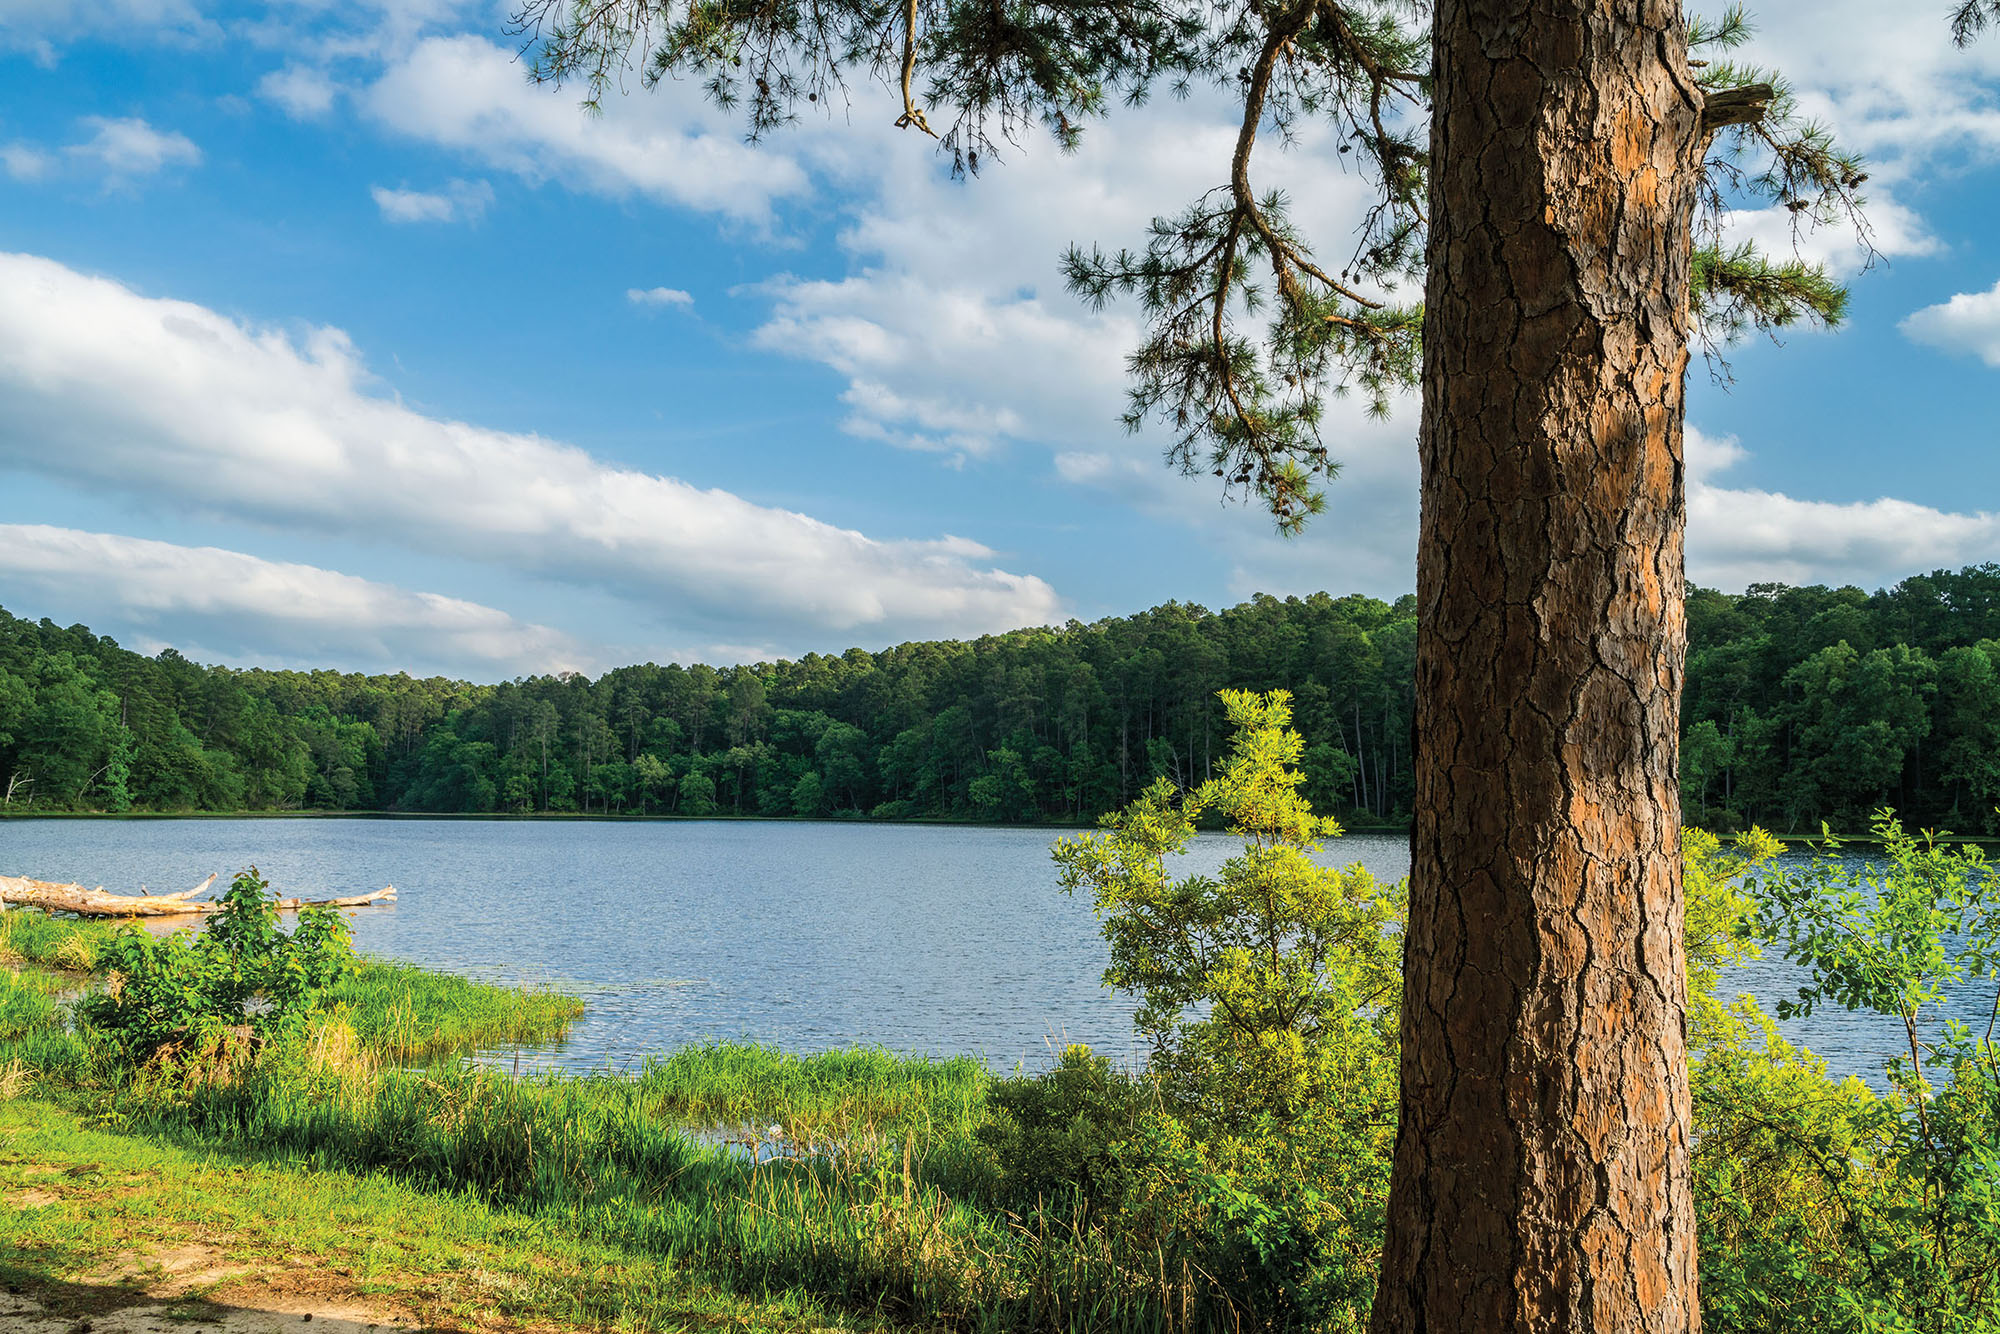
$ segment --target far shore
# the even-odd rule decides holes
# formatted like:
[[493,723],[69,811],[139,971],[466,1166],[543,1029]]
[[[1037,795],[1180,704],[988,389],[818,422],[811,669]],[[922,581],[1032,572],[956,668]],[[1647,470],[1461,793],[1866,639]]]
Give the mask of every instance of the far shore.
[[[90,811],[0,811],[0,821],[178,821],[311,819],[316,820],[490,822],[681,823],[717,822],[857,826],[905,826],[1067,831],[1095,829],[1095,822],[996,822],[938,816],[882,820],[866,816],[807,817],[724,813],[696,816],[663,813],[499,812],[414,812],[358,810],[250,810],[242,811],[112,812]],[[1344,826],[1345,834],[1406,837],[1412,832],[1408,823],[1373,823]],[[1790,850],[1818,844],[1823,835],[1817,831],[1768,831]],[[2000,836],[1952,832],[1948,839],[1954,843],[2000,848]],[[1875,847],[1880,842],[1868,831],[1834,832],[1842,846]],[[1689,827],[1703,827],[1699,821],[1688,821]]]

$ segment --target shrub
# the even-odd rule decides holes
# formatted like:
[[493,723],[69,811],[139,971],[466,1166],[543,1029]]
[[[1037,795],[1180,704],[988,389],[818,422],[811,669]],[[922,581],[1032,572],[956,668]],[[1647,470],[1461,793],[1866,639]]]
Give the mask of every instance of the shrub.
[[[1336,821],[1315,815],[1301,793],[1303,741],[1290,727],[1289,694],[1224,691],[1221,699],[1236,730],[1219,776],[1186,793],[1158,781],[1131,806],[1104,819],[1105,833],[1062,840],[1054,849],[1065,891],[1090,890],[1111,951],[1106,984],[1139,995],[1138,1026],[1149,1037],[1156,1105],[1121,1103],[1105,1068],[1078,1054],[1032,1088],[993,1095],[1016,1125],[994,1136],[1015,1179],[1049,1188],[1062,1177],[1062,1154],[1075,1155],[1067,1182],[1105,1213],[1099,1225],[1205,1279],[1218,1318],[1272,1328],[1358,1329],[1365,1321],[1378,1266],[1395,1113],[1403,887],[1381,885],[1359,864],[1338,870],[1317,864],[1320,840],[1341,833]],[[1245,845],[1217,874],[1173,878],[1168,859],[1184,851],[1202,821],[1217,819]]]
[[253,866],[236,877],[197,938],[180,931],[159,939],[130,924],[110,941],[105,960],[112,972],[108,985],[79,1004],[79,1015],[135,1059],[212,1052],[238,1029],[259,1040],[298,1025],[326,991],[356,967],[347,924],[337,909],[305,908],[293,934],[281,931],[267,885]]
[[1885,1064],[1887,1096],[1877,1097],[1854,1079],[1836,1085],[1818,1059],[1790,1047],[1747,999],[1732,1010],[1733,1025],[1716,1025],[1694,1069],[1698,1143],[1695,1162],[1703,1248],[1703,1292],[1712,1330],[1973,1331],[2000,1328],[2000,1059],[1990,1023],[1978,1035],[1956,1021],[1937,1024],[1937,1010],[1952,988],[2000,978],[2000,904],[1988,900],[1993,876],[1980,850],[1908,832],[1885,810],[1873,825],[1886,861],[1857,862],[1829,834],[1808,862],[1750,868],[1748,930],[1809,971],[1808,983],[1777,1007],[1780,1017],[1806,1015],[1827,1004],[1880,1014],[1901,1027],[1905,1051]]
[[[1357,1063],[1393,1059],[1400,996],[1402,887],[1379,885],[1361,865],[1331,869],[1313,861],[1321,840],[1341,833],[1335,820],[1316,816],[1300,793],[1303,740],[1290,728],[1289,693],[1223,691],[1222,700],[1236,732],[1219,776],[1184,794],[1162,778],[1127,809],[1104,817],[1106,833],[1059,840],[1054,851],[1065,892],[1090,891],[1111,951],[1104,982],[1141,998],[1135,1022],[1152,1043],[1152,1067],[1171,1106],[1203,1127],[1225,1132],[1267,1117],[1286,1124],[1314,1107],[1343,1104]],[[1216,876],[1171,877],[1166,859],[1184,852],[1200,820],[1217,815],[1245,846]]]
[[1113,1069],[1109,1058],[1094,1055],[1086,1045],[1066,1046],[1054,1068],[1037,1077],[997,1082],[987,1097],[996,1119],[978,1128],[976,1137],[995,1152],[1002,1192],[1012,1207],[1023,1213],[1075,1197],[1094,1213],[1116,1205],[1121,1176],[1117,1156],[1156,1099],[1143,1082]]

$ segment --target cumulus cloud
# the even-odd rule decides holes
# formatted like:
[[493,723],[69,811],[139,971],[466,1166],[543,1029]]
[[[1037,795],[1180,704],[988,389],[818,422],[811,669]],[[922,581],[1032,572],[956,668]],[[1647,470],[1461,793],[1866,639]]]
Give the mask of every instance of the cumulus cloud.
[[693,295],[683,290],[661,286],[648,289],[632,288],[627,290],[626,297],[630,303],[644,307],[662,308],[673,307],[691,307],[694,302]]
[[1941,151],[2000,148],[2000,101],[1994,94],[2000,79],[2000,45],[1990,40],[1962,49],[1953,46],[1943,7],[1920,7],[1903,15],[1886,15],[1877,0],[1823,0],[1813,5],[1761,5],[1753,15],[1758,34],[1745,54],[1780,71],[1798,90],[1802,112],[1831,125],[1845,143],[1864,152],[1894,175],[1905,175],[1923,158]]
[[443,223],[476,221],[483,216],[494,200],[494,193],[489,183],[483,180],[470,182],[454,179],[439,192],[428,192],[372,186],[371,194],[384,220],[391,223]]
[[[1125,361],[1142,334],[1134,302],[1094,311],[1064,288],[1059,259],[1069,244],[1140,245],[1154,216],[1174,212],[1227,177],[1236,131],[1215,97],[1199,96],[1092,125],[1080,152],[1066,156],[1036,136],[978,179],[956,183],[914,139],[858,129],[843,171],[864,190],[840,239],[852,267],[842,279],[777,278],[742,293],[767,298],[772,312],[753,337],[759,347],[824,364],[844,377],[845,431],[862,440],[930,453],[965,467],[1021,453],[1044,458],[1057,478],[1176,524],[1227,563],[1233,591],[1306,592],[1328,587],[1395,594],[1412,583],[1416,532],[1416,403],[1405,396],[1387,421],[1371,419],[1357,402],[1330,404],[1324,438],[1344,472],[1328,489],[1330,511],[1297,540],[1282,539],[1257,507],[1224,500],[1215,478],[1180,478],[1163,463],[1164,436],[1150,427],[1133,436],[1120,423],[1129,383]],[[1328,254],[1342,254],[1370,200],[1362,178],[1326,165],[1342,160],[1320,130],[1304,126],[1296,152],[1268,151],[1256,163],[1256,187],[1284,189],[1298,225]]]
[[1912,340],[1951,352],[1976,355],[1989,366],[2000,368],[2000,282],[1986,292],[1956,294],[1945,302],[1916,311],[1901,322],[1899,328]]
[[274,103],[295,119],[308,120],[321,118],[330,113],[339,91],[338,87],[325,71],[308,66],[293,64],[266,74],[259,81],[257,88],[259,95]]
[[1753,582],[1854,584],[1881,587],[1916,571],[1992,560],[2000,547],[2000,512],[1950,512],[1892,497],[1846,502],[1801,499],[1782,493],[1717,485],[1712,478],[1748,456],[1733,438],[1717,439],[1689,429],[1687,576],[1695,583],[1736,591]]
[[991,566],[994,553],[967,539],[885,540],[670,478],[609,465],[560,442],[431,417],[368,391],[368,374],[346,334],[324,326],[295,333],[250,327],[195,304],[151,298],[36,256],[0,256],[0,464],[257,520],[375,537],[616,592],[664,614],[692,616],[709,625],[753,625],[765,634],[863,630],[878,640],[921,634],[970,634],[1059,619],[1062,605],[1047,582]]
[[807,172],[783,152],[744,144],[736,121],[707,107],[697,89],[666,81],[656,93],[615,102],[610,114],[593,118],[577,106],[575,94],[529,86],[512,51],[476,36],[429,36],[398,56],[358,98],[368,114],[386,128],[419,141],[458,151],[494,169],[516,173],[531,181],[557,179],[572,188],[613,198],[640,196],[754,223],[769,222],[775,202],[807,193]]
[[274,665],[371,667],[487,676],[577,669],[584,664],[578,646],[559,631],[520,621],[494,608],[433,593],[415,592],[318,567],[266,560],[242,552],[41,525],[0,524],[0,599],[19,612],[40,601],[66,618],[86,618],[96,629],[192,652],[197,647],[236,663],[257,662]]
[[177,132],[157,130],[142,118],[86,117],[81,123],[92,131],[90,137],[65,149],[66,154],[103,172],[107,179],[125,181],[155,174],[171,167],[197,165],[202,159],[201,149],[191,140]]
[[1846,222],[1804,227],[1789,211],[1779,207],[1734,211],[1725,216],[1725,232],[1730,241],[1751,241],[1774,258],[1793,256],[1824,267],[1830,275],[1842,279],[1851,278],[1876,260],[1936,255],[1943,247],[1919,215],[1894,199],[1879,193],[1865,206],[1866,236]]
[[189,167],[199,164],[203,156],[199,147],[182,133],[157,130],[143,118],[83,117],[78,123],[87,136],[57,150],[17,141],[0,146],[0,168],[16,180],[31,182],[62,174],[95,176],[110,185],[124,185],[175,167]]

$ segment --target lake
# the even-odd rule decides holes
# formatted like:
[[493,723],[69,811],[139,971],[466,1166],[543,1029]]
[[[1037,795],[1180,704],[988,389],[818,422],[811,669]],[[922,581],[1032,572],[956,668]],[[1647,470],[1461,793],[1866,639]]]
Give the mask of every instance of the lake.
[[[998,1068],[1040,1067],[1069,1040],[1135,1060],[1130,1003],[1100,985],[1107,955],[1089,904],[1059,893],[1047,829],[814,822],[696,821],[619,822],[262,818],[252,819],[0,820],[0,872],[132,891],[181,889],[254,862],[283,895],[326,898],[396,885],[398,903],[351,913],[361,951],[501,983],[552,987],[583,996],[588,1010],[558,1050],[488,1054],[502,1063],[595,1070],[622,1068],[703,1038],[755,1040],[802,1053],[862,1042],[914,1053],[981,1055]],[[1844,1073],[1875,1074],[1903,1040],[1896,1022],[1833,1010],[1782,1026]],[[1397,880],[1409,870],[1406,838],[1355,834],[1328,846],[1328,860]],[[1795,994],[1799,970],[1769,958],[1735,970],[1724,986],[1771,1001]],[[1215,868],[1239,843],[1208,834],[1189,853],[1187,869]],[[1954,1013],[1983,1027],[1990,990],[1955,998]]]

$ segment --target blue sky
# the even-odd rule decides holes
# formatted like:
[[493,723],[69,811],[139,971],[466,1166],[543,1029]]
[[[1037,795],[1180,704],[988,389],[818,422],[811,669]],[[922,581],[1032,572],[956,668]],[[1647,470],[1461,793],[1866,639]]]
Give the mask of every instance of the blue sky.
[[[1226,108],[1205,97],[1114,115],[1069,159],[1031,139],[971,183],[952,182],[928,142],[891,126],[899,106],[878,87],[757,147],[686,85],[611,97],[601,119],[524,80],[504,32],[505,7],[445,0],[216,4],[203,0],[0,0],[0,605],[220,662],[451,671],[481,679],[647,659],[730,661],[1124,613],[1175,598],[1222,606],[1258,591],[1399,594],[1412,586],[1416,511],[1413,404],[1381,424],[1336,407],[1327,437],[1346,467],[1327,514],[1299,541],[1160,463],[1160,438],[1119,428],[1132,309],[1091,313],[1062,291],[1056,259],[1069,240],[1124,243],[1222,178],[1231,135]],[[2000,191],[2000,40],[1955,52],[1940,13],[1884,19],[1867,0],[1765,6],[1754,56],[1791,74],[1807,107],[1868,156],[1877,263],[1865,272],[1849,237],[1808,236],[1806,250],[1854,277],[1847,328],[1736,347],[1727,391],[1696,364],[1690,410],[1690,577],[1732,589],[1760,579],[1881,585],[1922,569],[2000,559],[2000,457],[1991,406],[2000,375],[2000,243],[1989,220]],[[1329,248],[1345,235],[1366,196],[1313,134],[1258,166]],[[1737,219],[1745,234],[1784,236],[1773,217]]]

